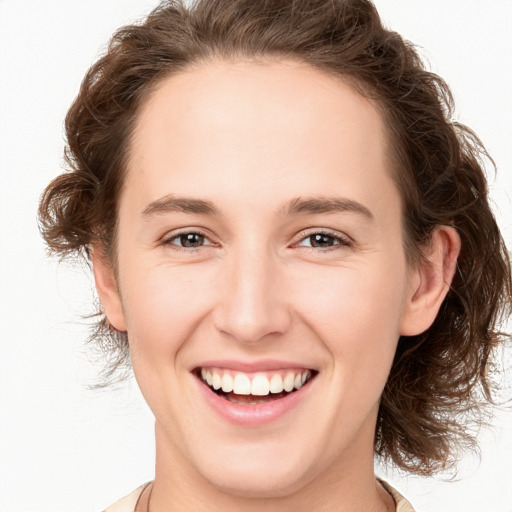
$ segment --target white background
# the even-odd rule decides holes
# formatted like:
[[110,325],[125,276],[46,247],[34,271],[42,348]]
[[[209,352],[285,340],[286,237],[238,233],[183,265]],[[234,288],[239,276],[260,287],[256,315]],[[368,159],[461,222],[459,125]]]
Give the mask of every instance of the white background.
[[[96,512],[152,477],[154,453],[152,419],[133,382],[117,390],[89,391],[87,385],[94,383],[97,369],[89,362],[91,351],[83,345],[87,335],[87,322],[82,317],[91,311],[92,285],[88,270],[48,260],[36,226],[36,207],[41,190],[62,170],[63,119],[87,68],[97,58],[114,29],[140,17],[156,4],[150,0],[0,0],[0,444],[0,512]],[[375,0],[386,23],[423,48],[422,54],[430,60],[432,69],[447,79],[455,94],[458,118],[472,127],[480,135],[498,164],[498,179],[491,178],[491,188],[497,216],[508,243],[512,247],[512,58],[512,0]],[[498,414],[493,431],[481,434],[482,457],[464,459],[457,481],[448,483],[440,479],[408,478],[392,473],[387,477],[406,494],[420,512],[512,512],[512,412]]]

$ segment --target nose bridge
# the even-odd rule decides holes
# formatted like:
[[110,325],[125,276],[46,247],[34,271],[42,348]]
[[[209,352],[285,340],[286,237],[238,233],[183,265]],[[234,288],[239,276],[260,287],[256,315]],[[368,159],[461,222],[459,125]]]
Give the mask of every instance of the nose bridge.
[[246,244],[233,249],[225,260],[223,276],[225,285],[217,306],[216,324],[218,329],[235,337],[238,341],[246,343],[256,343],[267,335],[282,333],[288,328],[290,320],[290,314],[285,303],[282,284],[282,271],[278,259],[269,248],[256,244]]

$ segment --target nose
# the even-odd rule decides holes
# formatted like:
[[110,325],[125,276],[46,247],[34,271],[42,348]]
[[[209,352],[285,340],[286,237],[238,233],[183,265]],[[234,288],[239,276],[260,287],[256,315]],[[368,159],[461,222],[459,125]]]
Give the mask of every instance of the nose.
[[240,250],[237,254],[233,254],[224,261],[222,276],[223,283],[214,314],[215,325],[218,330],[235,338],[238,342],[246,344],[255,344],[272,335],[284,334],[288,330],[291,323],[291,313],[283,277],[283,270],[276,258],[267,253]]

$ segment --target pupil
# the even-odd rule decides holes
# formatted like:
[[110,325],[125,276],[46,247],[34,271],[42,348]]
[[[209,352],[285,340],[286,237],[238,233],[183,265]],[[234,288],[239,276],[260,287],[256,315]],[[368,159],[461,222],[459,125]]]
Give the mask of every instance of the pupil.
[[311,237],[312,241],[312,246],[315,247],[327,247],[332,246],[332,242],[333,242],[332,236],[324,234],[316,234]]
[[187,233],[189,234],[184,234],[180,236],[180,241],[183,247],[195,247],[199,246],[203,243],[204,237],[205,236],[195,233]]

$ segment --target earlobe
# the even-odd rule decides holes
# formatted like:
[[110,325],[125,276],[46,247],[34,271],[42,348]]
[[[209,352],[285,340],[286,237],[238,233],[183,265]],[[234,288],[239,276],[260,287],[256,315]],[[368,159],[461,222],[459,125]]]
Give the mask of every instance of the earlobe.
[[104,312],[110,324],[117,330],[122,332],[126,331],[126,325],[123,307],[118,288],[114,270],[101,249],[93,248],[91,256],[96,287]]
[[411,279],[411,286],[403,314],[400,334],[404,336],[412,336],[422,333],[432,325],[438,313],[442,303],[448,292],[455,273],[461,243],[459,233],[451,226],[437,226],[432,234],[429,246],[425,249],[422,260],[412,272]]

